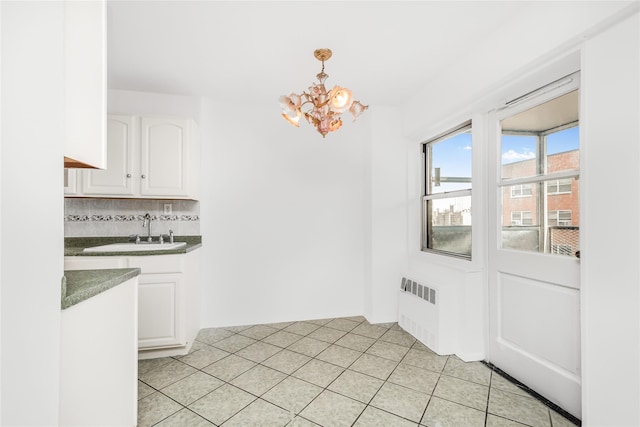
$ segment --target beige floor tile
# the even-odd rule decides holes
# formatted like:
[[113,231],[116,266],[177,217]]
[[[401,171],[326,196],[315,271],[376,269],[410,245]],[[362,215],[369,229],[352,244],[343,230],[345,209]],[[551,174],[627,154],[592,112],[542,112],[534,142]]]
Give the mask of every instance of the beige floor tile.
[[211,427],[216,425],[214,424],[196,414],[188,409],[184,408],[171,416],[165,419],[161,422],[153,426],[155,427]]
[[347,333],[347,332],[336,329],[331,328],[323,326],[308,334],[308,338],[313,338],[322,341],[330,343],[334,343]]
[[532,397],[527,391],[503,377],[499,374],[495,372],[492,372],[491,377],[491,387],[494,388],[511,393],[520,395],[526,397]]
[[384,335],[380,337],[380,340],[387,342],[389,342],[407,347],[411,347],[416,341],[416,339],[408,333],[401,330],[397,330],[389,329]]
[[485,427],[485,412],[435,397],[432,397],[428,405],[425,413],[420,424],[428,426],[444,426],[467,427]]
[[346,370],[335,380],[329,385],[328,389],[335,392],[359,401],[363,403],[368,404],[380,388],[384,382],[381,380],[361,373],[349,370]]
[[484,385],[489,387],[492,372],[489,368],[480,362],[465,362],[454,355],[449,357],[443,371],[443,373],[450,376]]
[[486,423],[486,427],[524,427],[527,425],[510,420],[490,414],[487,414]]
[[277,346],[283,348],[285,348],[289,346],[302,338],[300,335],[280,330],[273,334],[263,339],[262,342]]
[[160,358],[141,360],[138,361],[138,375],[140,375],[155,369],[159,367],[164,366],[172,362],[174,359],[170,357],[163,357],[165,358]]
[[301,380],[294,377],[288,377],[265,393],[261,398],[297,414],[315,398],[322,392],[322,388],[306,381]]
[[319,326],[323,326],[333,320],[333,318],[325,318],[323,319],[315,319],[304,321],[306,322],[314,324]]
[[314,357],[321,352],[327,348],[330,344],[326,342],[317,340],[312,338],[304,337],[291,345],[287,347],[287,349],[293,351],[306,355],[310,357]]
[[234,353],[256,342],[256,340],[242,335],[236,334],[211,344],[213,346],[230,353]]
[[340,395],[327,390],[325,390],[304,409],[300,415],[308,419],[321,425],[334,427],[351,426],[362,412],[366,408],[364,404],[355,400]]
[[212,344],[223,339],[234,335],[234,332],[225,329],[219,328],[209,328],[200,330],[195,340],[208,344]]
[[138,400],[139,400],[155,392],[156,390],[141,381],[138,381]]
[[266,325],[280,330],[286,328],[296,322],[284,322],[270,323]]
[[337,318],[339,319],[334,319],[327,323],[325,326],[336,329],[346,332],[349,332],[359,325],[361,322],[346,319],[342,318]]
[[443,376],[441,376],[433,393],[434,396],[467,406],[480,410],[486,411],[487,405],[487,400],[489,392],[489,387],[452,377]]
[[291,423],[286,426],[289,427],[316,427],[320,425],[314,423],[299,416],[298,416],[294,418],[294,419]]
[[316,324],[309,322],[296,322],[289,326],[284,329],[285,331],[298,334],[303,336],[307,335],[320,327],[321,325]]
[[238,333],[244,336],[258,340],[261,340],[273,334],[278,331],[278,329],[265,325],[255,325]]
[[355,350],[362,352],[366,351],[370,346],[376,342],[375,339],[352,333],[348,333],[335,342],[335,344]]
[[340,366],[344,368],[348,367],[357,359],[363,354],[358,351],[336,345],[332,345],[316,356],[316,360],[317,359]]
[[166,387],[161,390],[162,393],[183,405],[188,405],[224,384],[222,381],[212,376],[202,372],[198,371],[193,374]]
[[243,390],[258,396],[263,394],[285,378],[286,374],[261,365],[258,365],[242,374],[231,381],[231,384]]
[[578,425],[571,421],[563,416],[552,410],[550,410],[552,423],[553,427],[574,427]]
[[177,360],[173,360],[165,365],[139,375],[139,379],[157,390],[165,387],[196,372],[196,369]]
[[440,373],[443,369],[449,356],[441,356],[429,351],[424,351],[411,348],[407,353],[402,361],[403,363]]
[[295,377],[304,380],[321,387],[326,387],[345,370],[337,365],[335,365],[325,362],[319,360],[313,359],[292,374]]
[[262,362],[263,365],[287,374],[290,374],[297,370],[311,359],[310,357],[305,355],[284,349],[268,359]]
[[410,349],[407,347],[392,343],[379,340],[370,347],[366,352],[366,353],[385,358],[393,360],[398,362],[402,360],[405,355]]
[[260,399],[257,399],[230,419],[224,423],[224,427],[233,427],[270,426],[275,427],[288,425],[287,424],[294,419],[294,415],[272,404]]
[[549,409],[536,399],[526,397],[492,388],[489,398],[488,412],[495,415],[535,427],[550,427],[550,418]]
[[256,342],[236,352],[236,355],[240,356],[255,362],[259,363],[267,359],[282,350],[281,348],[273,345],[262,342]]
[[197,369],[201,369],[231,354],[227,352],[214,347],[208,346],[208,348],[200,349],[179,358],[177,359],[182,362],[187,364]]
[[229,384],[225,384],[190,405],[189,409],[217,425],[221,424],[254,401],[256,397]]
[[371,401],[370,405],[418,423],[422,416],[429,400],[429,395],[412,390],[401,386],[386,382]]
[[368,406],[358,419],[354,425],[354,427],[414,427],[419,424],[408,420],[379,409],[372,406]]
[[427,394],[432,394],[437,382],[438,382],[439,376],[437,373],[401,363],[393,372],[388,379],[389,382],[399,385]]
[[380,338],[389,329],[382,327],[373,325],[363,322],[350,332],[376,339]]
[[233,326],[223,327],[223,329],[225,329],[234,333],[238,333],[244,330],[248,329],[254,325],[239,325],[237,326]]
[[384,380],[386,380],[396,367],[398,363],[394,361],[365,353],[350,366],[349,369],[375,377]]
[[150,395],[138,401],[138,406],[137,427],[146,427],[151,426],[166,418],[180,410],[182,406],[162,394],[158,392],[155,392]]
[[203,371],[224,381],[229,381],[250,369],[257,364],[256,363],[235,355],[231,355],[210,365],[203,369]]

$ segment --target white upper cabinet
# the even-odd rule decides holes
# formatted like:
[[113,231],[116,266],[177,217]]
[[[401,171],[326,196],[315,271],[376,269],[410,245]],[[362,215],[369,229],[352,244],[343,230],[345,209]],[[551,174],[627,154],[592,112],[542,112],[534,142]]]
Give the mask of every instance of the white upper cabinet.
[[107,167],[106,144],[106,131],[105,127],[107,91],[106,78],[106,1],[65,1],[65,47],[65,152],[65,167],[86,167],[103,169]]
[[108,166],[106,170],[83,170],[82,175],[82,192],[76,193],[77,196],[105,197],[159,198],[193,199],[197,198],[199,149],[195,123],[192,119],[178,118],[126,116],[110,115],[107,120],[108,126],[107,138],[108,142]]
[[141,145],[140,149],[141,157],[141,194],[147,196],[187,196],[189,192],[188,183],[189,178],[187,173],[189,169],[189,144],[192,139],[191,121],[182,119],[143,118],[141,120]]
[[131,196],[135,194],[133,181],[136,171],[133,165],[138,163],[134,151],[135,119],[131,116],[109,116],[107,123],[107,158],[108,168],[104,170],[85,170],[82,185],[83,193],[99,195],[126,195]]

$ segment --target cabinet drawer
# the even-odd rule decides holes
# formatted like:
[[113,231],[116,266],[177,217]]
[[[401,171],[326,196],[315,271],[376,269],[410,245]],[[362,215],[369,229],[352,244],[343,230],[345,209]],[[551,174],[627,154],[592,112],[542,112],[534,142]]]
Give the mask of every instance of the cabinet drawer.
[[142,274],[159,273],[180,273],[184,271],[184,255],[160,255],[156,256],[141,256],[129,257],[129,263],[128,267],[133,268],[140,268]]

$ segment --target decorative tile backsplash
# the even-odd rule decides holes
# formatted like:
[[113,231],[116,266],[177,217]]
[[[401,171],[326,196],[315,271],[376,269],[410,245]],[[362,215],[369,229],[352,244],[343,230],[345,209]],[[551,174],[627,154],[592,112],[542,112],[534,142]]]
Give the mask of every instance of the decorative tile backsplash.
[[[161,234],[168,234],[169,230],[173,230],[175,235],[200,235],[199,202],[188,200],[158,200],[136,199],[114,199],[66,198],[64,219],[65,237],[105,237],[128,236],[138,234],[142,236],[147,235],[149,231],[147,227],[142,227],[144,216],[148,212],[151,217],[151,233],[153,237]],[[164,214],[164,208],[165,204],[171,204],[171,214]]]

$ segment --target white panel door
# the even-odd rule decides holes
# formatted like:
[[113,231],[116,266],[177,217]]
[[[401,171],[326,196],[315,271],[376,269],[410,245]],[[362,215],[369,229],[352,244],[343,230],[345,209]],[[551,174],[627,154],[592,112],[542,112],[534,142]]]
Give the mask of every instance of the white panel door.
[[103,170],[85,170],[82,182],[84,195],[133,195],[135,191],[137,164],[136,151],[137,147],[135,121],[132,116],[109,116],[107,123],[107,168]]
[[495,140],[491,145],[489,181],[496,185],[490,194],[489,271],[489,362],[577,417],[581,417],[580,328],[580,279],[579,258],[575,255],[579,248],[579,89],[579,75],[572,75],[502,110],[494,112],[490,123]]
[[191,136],[190,121],[185,119],[148,118],[142,117],[141,122],[141,194],[147,196],[188,196],[188,153]]
[[182,313],[181,307],[182,303],[182,274],[141,274],[139,280],[138,349],[145,349],[178,346],[185,344],[183,327],[181,319]]

